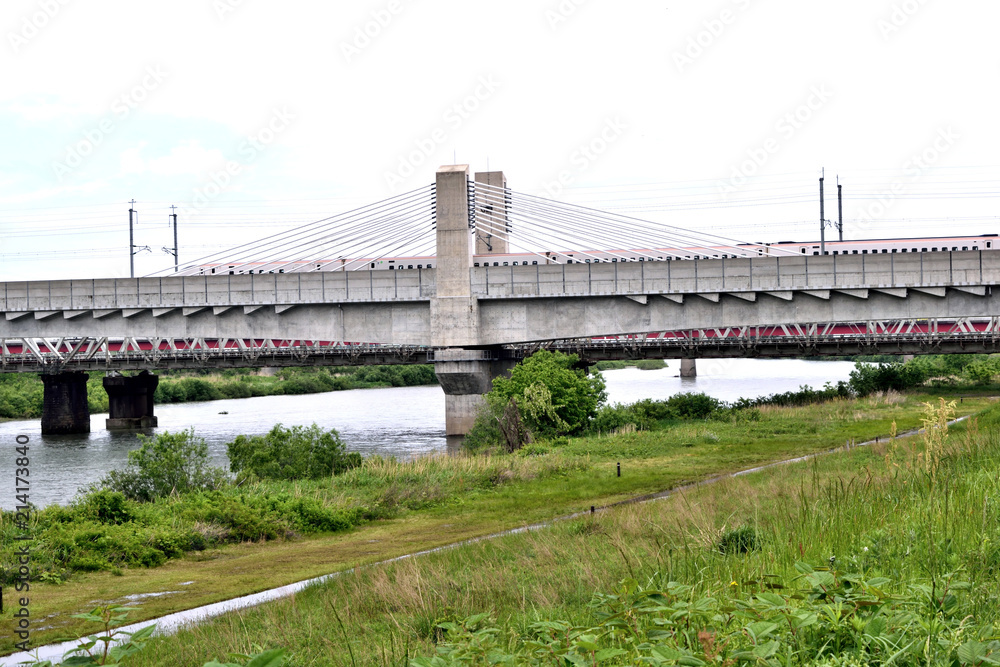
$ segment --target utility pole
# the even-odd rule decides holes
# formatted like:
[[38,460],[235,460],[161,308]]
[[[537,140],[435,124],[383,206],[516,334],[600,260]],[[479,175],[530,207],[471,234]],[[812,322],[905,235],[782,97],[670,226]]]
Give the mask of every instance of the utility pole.
[[135,201],[134,199],[130,202],[129,217],[129,245],[130,277],[134,279],[134,255],[143,250],[150,251],[149,246],[136,246],[134,243],[134,235],[133,224],[138,222],[138,212],[134,209]]
[[178,238],[177,221],[176,206],[171,205],[172,214],[171,215],[173,224],[174,244],[172,252],[167,248],[163,248],[164,251],[173,255],[175,262],[175,273],[178,272]]
[[133,222],[135,200],[133,199],[130,203],[129,216],[129,244],[130,278],[134,278],[134,262],[135,248],[134,241]]
[[821,237],[821,255],[825,255],[825,225],[824,198],[824,184],[825,168],[823,172],[824,175],[820,177],[819,181],[820,195],[820,219],[821,227],[820,225]]
[[838,222],[839,240],[843,242],[843,228],[842,205],[842,186],[839,182],[839,174],[837,177],[838,199]]

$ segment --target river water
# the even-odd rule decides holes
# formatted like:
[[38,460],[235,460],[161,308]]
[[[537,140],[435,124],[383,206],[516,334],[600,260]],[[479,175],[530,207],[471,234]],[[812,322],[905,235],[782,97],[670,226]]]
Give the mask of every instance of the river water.
[[[193,427],[197,435],[206,440],[214,465],[227,466],[225,444],[240,434],[264,434],[278,422],[288,426],[317,424],[325,429],[337,428],[348,450],[406,458],[421,454],[454,450],[460,443],[444,435],[444,394],[439,386],[355,390],[296,396],[277,396],[155,406],[160,428],[153,431],[175,431]],[[125,466],[128,451],[139,445],[136,433],[108,432],[104,426],[107,414],[92,414],[90,435],[50,436],[40,435],[40,420],[0,422],[0,508],[11,509],[15,504],[15,436],[25,435],[29,438],[31,502],[38,506],[71,501],[78,489],[100,479],[107,471]],[[604,372],[610,402],[630,403],[644,398],[663,399],[679,392],[703,392],[725,401],[798,389],[807,384],[819,389],[824,383],[847,379],[854,365],[850,362],[785,360],[727,359],[698,361],[698,378],[678,378],[679,362],[672,360],[664,370],[624,369]]]

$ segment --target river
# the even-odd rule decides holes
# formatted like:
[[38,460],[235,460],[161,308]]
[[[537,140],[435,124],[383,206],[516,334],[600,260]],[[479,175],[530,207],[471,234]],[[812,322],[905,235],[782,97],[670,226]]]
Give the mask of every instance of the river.
[[[325,429],[336,428],[349,450],[404,458],[432,452],[446,452],[459,446],[458,440],[444,435],[444,396],[439,386],[353,390],[307,395],[262,397],[155,406],[160,427],[154,431],[174,431],[191,427],[206,440],[214,465],[227,466],[225,444],[240,434],[264,434],[277,422],[287,426],[317,424]],[[15,436],[28,435],[30,460],[30,501],[38,506],[69,502],[80,488],[100,479],[108,470],[125,466],[128,451],[139,444],[134,432],[110,432],[103,428],[107,414],[92,414],[90,435],[50,436],[40,435],[40,419],[0,422],[0,469],[6,478],[0,478],[0,508],[11,509],[15,504]],[[668,362],[668,368],[655,370],[622,369],[604,372],[610,402],[628,403],[645,398],[662,399],[679,392],[702,392],[726,401],[793,390],[807,384],[817,388],[826,383],[847,379],[854,364],[850,362],[783,360],[727,359],[698,361],[698,378],[678,378],[679,361]]]

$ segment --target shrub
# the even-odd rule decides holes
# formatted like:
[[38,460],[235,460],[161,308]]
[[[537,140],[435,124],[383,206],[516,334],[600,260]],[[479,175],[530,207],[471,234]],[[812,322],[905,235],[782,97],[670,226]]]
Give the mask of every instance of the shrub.
[[123,493],[105,489],[87,495],[84,499],[84,506],[86,514],[101,523],[119,525],[133,520],[134,516],[128,501]]
[[666,408],[680,419],[706,419],[716,411],[725,407],[724,402],[702,393],[681,393],[670,397],[666,402]]
[[226,475],[222,469],[209,466],[207,446],[204,439],[195,437],[193,428],[174,433],[165,432],[154,437],[138,435],[141,445],[140,449],[129,451],[126,469],[112,471],[97,484],[97,488],[121,493],[128,499],[144,502],[175,493],[184,493],[192,490],[216,488],[226,482]]
[[758,550],[761,545],[761,541],[755,529],[751,526],[742,526],[740,527],[726,531],[720,538],[718,545],[718,549],[721,553],[728,554],[743,554]]
[[876,392],[892,390],[901,391],[922,384],[928,377],[926,367],[918,364],[895,362],[889,363],[869,364],[857,362],[854,369],[851,373],[849,383],[851,389],[857,396],[866,396]]
[[355,452],[347,452],[335,428],[325,432],[316,424],[306,428],[297,425],[289,429],[277,424],[266,436],[249,436],[241,435],[227,445],[231,471],[236,473],[247,472],[263,479],[282,479],[286,480],[324,477],[342,473],[361,464],[361,455]]
[[575,368],[579,360],[577,356],[542,350],[519,363],[512,371],[510,377],[497,377],[486,400],[494,407],[498,405],[506,406],[513,397],[522,408],[526,423],[531,430],[541,436],[553,436],[565,433],[570,434],[582,431],[596,415],[598,407],[606,400],[605,385],[600,375],[588,376],[585,370]]
[[604,406],[599,409],[597,415],[591,424],[591,430],[598,433],[609,433],[616,432],[630,425],[639,430],[649,429],[652,420],[639,408],[638,403],[629,405],[616,404],[612,406]]

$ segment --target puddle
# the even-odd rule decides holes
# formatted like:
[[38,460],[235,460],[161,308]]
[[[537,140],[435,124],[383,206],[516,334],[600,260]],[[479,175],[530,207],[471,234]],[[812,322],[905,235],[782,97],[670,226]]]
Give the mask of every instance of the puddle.
[[[151,624],[157,624],[156,635],[168,635],[187,625],[191,625],[226,613],[244,609],[289,596],[306,588],[361,569],[370,568],[497,538],[541,529],[562,521],[570,520],[615,507],[664,499],[676,494],[728,479],[763,471],[774,467],[806,461],[822,456],[880,443],[881,438],[860,443],[853,443],[816,453],[775,462],[728,474],[720,475],[660,492],[640,496],[559,517],[546,521],[470,539],[447,545],[400,556],[302,581],[276,588],[212,604],[117,628],[121,631],[134,632]],[[3,657],[0,667],[14,667],[23,662],[35,660],[59,660],[68,651],[76,647],[80,640],[66,642],[38,647],[29,654],[23,652]],[[160,596],[177,592],[175,591],[126,596],[130,599]],[[898,439],[920,434],[921,428],[896,434]],[[962,417],[949,422],[949,426],[962,421],[969,417]],[[193,580],[179,585],[191,585]]]
[[150,593],[138,594],[134,594],[125,596],[121,599],[132,602],[143,599],[148,598],[159,597],[178,593],[180,591],[166,591],[164,592]]

